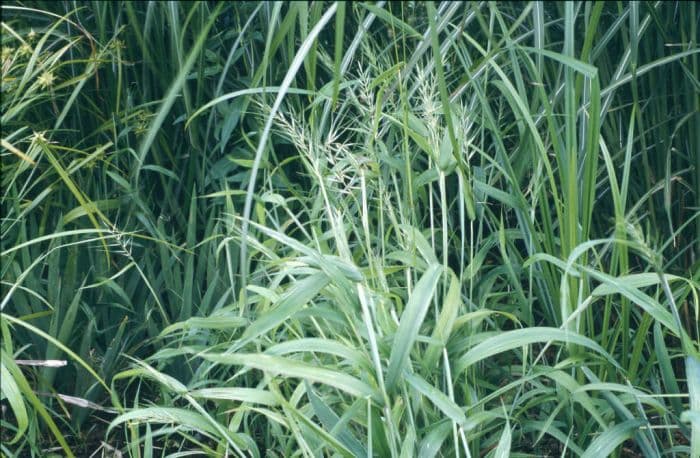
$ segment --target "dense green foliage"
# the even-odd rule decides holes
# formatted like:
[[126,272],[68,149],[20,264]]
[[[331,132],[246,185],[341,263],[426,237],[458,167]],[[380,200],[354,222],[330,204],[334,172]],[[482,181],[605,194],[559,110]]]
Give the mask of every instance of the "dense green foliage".
[[1,201],[2,455],[7,456],[185,456],[189,450],[211,456],[495,456],[700,456],[699,284],[700,280],[700,92],[699,9],[694,2],[446,3],[212,2],[16,2],[2,5],[2,156]]

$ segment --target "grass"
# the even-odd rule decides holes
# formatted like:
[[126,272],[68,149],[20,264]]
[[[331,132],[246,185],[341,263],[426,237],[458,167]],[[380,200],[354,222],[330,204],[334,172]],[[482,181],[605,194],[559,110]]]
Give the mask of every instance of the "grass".
[[2,6],[2,185],[1,204],[2,452],[4,456],[393,456],[646,456],[700,456],[700,260],[700,168],[698,11],[694,2],[569,3],[358,3],[16,2]]

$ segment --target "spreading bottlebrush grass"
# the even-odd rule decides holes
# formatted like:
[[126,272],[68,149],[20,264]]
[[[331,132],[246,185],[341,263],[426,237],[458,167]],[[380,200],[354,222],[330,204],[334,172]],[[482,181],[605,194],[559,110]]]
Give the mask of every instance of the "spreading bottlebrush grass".
[[700,456],[700,82],[699,13],[695,2],[565,3],[124,2],[61,3],[36,1],[2,5],[2,151],[1,204],[2,452],[4,456],[353,456],[385,457]]

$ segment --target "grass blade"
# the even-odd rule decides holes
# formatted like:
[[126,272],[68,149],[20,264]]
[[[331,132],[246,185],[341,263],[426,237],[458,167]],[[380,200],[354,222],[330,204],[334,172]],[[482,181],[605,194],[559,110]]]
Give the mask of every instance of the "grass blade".
[[335,13],[338,5],[337,1],[327,10],[303,42],[292,61],[281,85],[280,90],[271,109],[259,140],[250,177],[243,211],[242,238],[240,250],[241,280],[242,284],[247,284],[248,269],[247,248],[247,238],[249,221],[252,208],[252,203],[257,174],[262,158],[263,152],[267,145],[274,118],[297,72],[303,63],[317,37]]
[[596,438],[585,451],[581,458],[595,458],[603,456],[610,456],[618,446],[633,436],[635,431],[645,422],[638,420],[630,420],[617,424],[606,431]]
[[295,377],[332,386],[353,396],[360,397],[369,397],[379,402],[380,398],[374,389],[364,382],[346,374],[285,358],[261,354],[220,354],[206,353],[201,356],[207,360],[222,364],[242,365],[264,371],[289,377]]
[[425,317],[439,279],[442,269],[441,265],[431,265],[423,275],[412,292],[401,318],[399,326],[393,341],[386,379],[386,387],[388,391],[394,387],[405,366],[414,342],[418,336],[420,327]]
[[500,353],[535,343],[556,342],[573,343],[587,348],[600,354],[614,366],[619,364],[600,345],[588,338],[575,333],[555,328],[539,327],[534,327],[504,332],[489,338],[472,348],[456,362],[456,372],[460,373],[473,364]]

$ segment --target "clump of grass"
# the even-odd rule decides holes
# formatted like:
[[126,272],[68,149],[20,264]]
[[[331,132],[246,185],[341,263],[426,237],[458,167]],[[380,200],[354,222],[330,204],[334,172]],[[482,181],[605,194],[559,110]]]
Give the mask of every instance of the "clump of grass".
[[[3,172],[3,318],[3,370],[13,375],[2,389],[14,416],[2,417],[16,438],[4,452],[43,454],[56,443],[79,454],[91,447],[138,456],[196,451],[212,456],[624,456],[699,455],[698,240],[698,86],[697,10],[695,4],[457,4],[243,3],[212,7],[204,3],[97,4],[66,12],[61,5],[10,6],[3,44]],[[79,369],[18,368],[15,359],[60,359],[79,362]],[[56,397],[38,400],[35,393],[49,391],[86,400],[68,412]],[[33,32],[43,47],[19,51]],[[90,430],[88,415],[99,416],[104,426]]]

